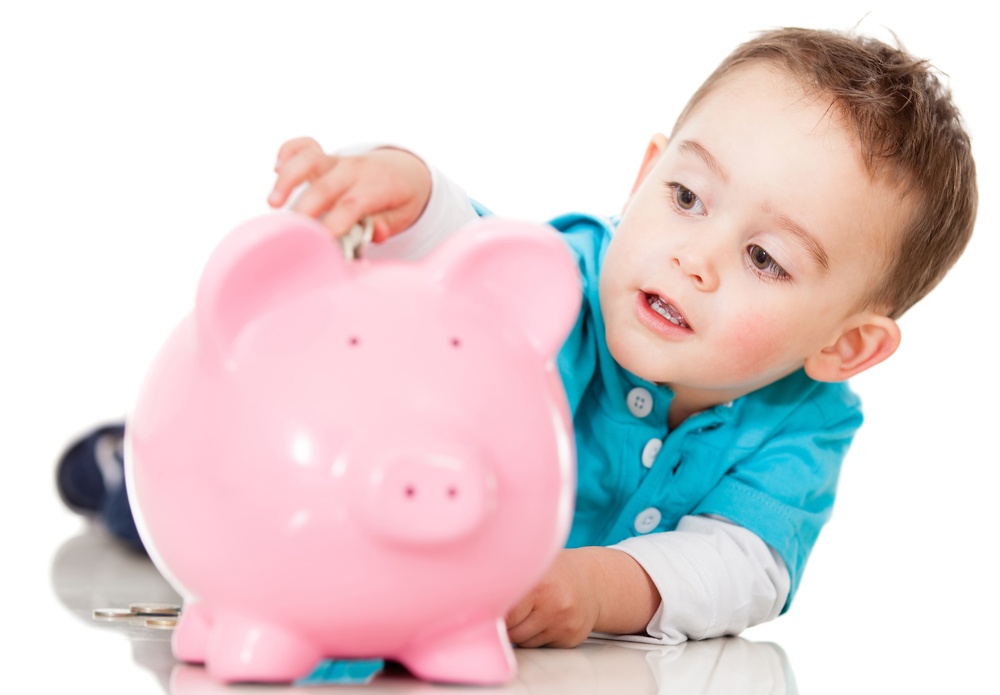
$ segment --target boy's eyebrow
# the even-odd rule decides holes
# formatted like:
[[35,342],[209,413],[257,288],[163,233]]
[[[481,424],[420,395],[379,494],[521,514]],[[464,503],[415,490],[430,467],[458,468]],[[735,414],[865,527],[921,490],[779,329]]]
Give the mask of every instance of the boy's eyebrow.
[[[785,229],[794,235],[805,247],[808,252],[812,257],[817,266],[823,271],[829,271],[829,258],[823,246],[818,239],[803,227],[784,215],[777,216],[778,223]],[[762,210],[767,214],[773,215],[775,211],[765,204]]]
[[685,140],[680,143],[679,149],[681,153],[693,154],[699,157],[706,165],[711,170],[725,183],[729,183],[729,178],[727,173],[718,161],[706,148],[696,141],[690,140]]

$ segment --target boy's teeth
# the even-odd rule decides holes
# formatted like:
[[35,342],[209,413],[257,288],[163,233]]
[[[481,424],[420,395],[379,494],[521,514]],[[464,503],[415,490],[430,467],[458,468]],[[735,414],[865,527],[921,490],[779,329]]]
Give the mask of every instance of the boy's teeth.
[[647,300],[648,304],[652,309],[672,323],[685,328],[689,328],[682,314],[672,305],[663,301],[658,295],[647,295]]

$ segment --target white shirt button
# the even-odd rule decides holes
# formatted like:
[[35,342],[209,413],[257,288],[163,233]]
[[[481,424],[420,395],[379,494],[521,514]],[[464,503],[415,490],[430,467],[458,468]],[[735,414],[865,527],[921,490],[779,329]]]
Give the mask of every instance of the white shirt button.
[[662,516],[658,509],[651,507],[644,510],[637,515],[634,523],[634,527],[637,532],[644,534],[653,531],[660,523]]
[[648,468],[652,467],[663,445],[662,439],[654,438],[648,441],[644,447],[641,454],[641,462],[644,467]]
[[642,418],[648,415],[652,411],[653,405],[653,401],[652,394],[646,389],[641,387],[637,387],[630,390],[627,395],[627,406],[632,415],[638,418]]

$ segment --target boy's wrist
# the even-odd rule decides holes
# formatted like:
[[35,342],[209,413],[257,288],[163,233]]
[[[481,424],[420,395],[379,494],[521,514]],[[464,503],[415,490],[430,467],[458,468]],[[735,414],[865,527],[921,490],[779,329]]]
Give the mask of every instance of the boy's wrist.
[[660,595],[651,578],[637,561],[625,552],[613,548],[601,547],[587,547],[573,550],[586,556],[587,572],[593,591],[593,595],[599,607],[597,621],[592,631],[616,634],[644,634],[648,624],[660,606]]

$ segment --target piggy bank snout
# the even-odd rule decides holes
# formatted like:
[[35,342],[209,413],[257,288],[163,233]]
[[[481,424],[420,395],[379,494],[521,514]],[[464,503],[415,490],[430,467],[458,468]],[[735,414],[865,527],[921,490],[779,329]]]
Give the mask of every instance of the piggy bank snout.
[[495,482],[487,467],[470,454],[444,453],[413,453],[394,456],[373,470],[370,480],[370,503],[366,511],[373,531],[384,539],[402,544],[433,545],[458,541],[473,534],[486,518],[495,505]]

